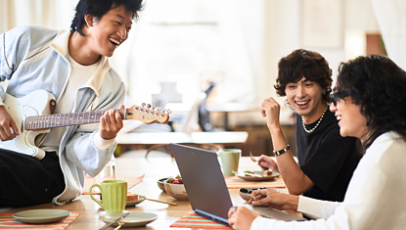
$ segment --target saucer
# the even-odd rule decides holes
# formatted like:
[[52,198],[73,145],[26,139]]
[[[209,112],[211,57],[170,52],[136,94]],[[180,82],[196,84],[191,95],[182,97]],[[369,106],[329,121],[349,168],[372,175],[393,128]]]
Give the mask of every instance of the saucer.
[[131,201],[127,201],[126,203],[126,207],[133,206],[137,205],[137,204],[141,203],[146,200],[146,197],[141,195],[138,195],[138,200]]
[[[131,213],[126,217],[120,221],[124,223],[125,224],[121,226],[123,227],[135,227],[144,226],[147,224],[152,222],[158,218],[159,217],[155,214],[151,213],[139,212],[135,212]],[[110,223],[121,216],[123,215],[120,213],[114,213],[112,214],[107,214],[99,218],[106,223]],[[117,226],[117,223],[116,223],[111,226]]]
[[56,222],[65,218],[71,214],[71,212],[66,210],[58,209],[34,209],[36,210],[31,210],[21,211],[14,214],[14,218],[15,218],[20,221],[25,223],[40,224]]

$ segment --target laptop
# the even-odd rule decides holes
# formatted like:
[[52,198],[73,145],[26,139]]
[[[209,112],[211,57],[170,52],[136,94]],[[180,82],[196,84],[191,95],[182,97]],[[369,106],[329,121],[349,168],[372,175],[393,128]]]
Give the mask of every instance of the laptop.
[[[228,226],[228,211],[233,206],[230,195],[215,152],[207,150],[196,148],[175,144],[170,144],[170,147],[174,156],[193,210],[199,215],[223,224]],[[305,220],[305,219],[274,209],[267,207],[254,206],[248,205],[252,210],[257,211],[264,217],[288,221],[295,220]]]

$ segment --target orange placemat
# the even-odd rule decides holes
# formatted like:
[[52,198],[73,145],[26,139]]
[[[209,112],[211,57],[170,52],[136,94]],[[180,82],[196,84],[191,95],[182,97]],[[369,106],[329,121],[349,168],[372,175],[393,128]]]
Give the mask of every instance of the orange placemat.
[[232,176],[230,177],[225,177],[226,184],[228,189],[252,188],[259,188],[263,187],[272,188],[286,188],[286,186],[281,176],[278,179],[269,181],[247,181],[240,178],[236,176]]
[[[127,182],[128,189],[129,189],[142,182],[144,175],[143,175],[139,177],[118,177],[112,178],[114,177],[110,176],[99,178],[95,178],[88,176],[85,179],[82,195],[89,195],[89,189],[91,185],[95,183],[100,184],[102,181],[107,180],[114,180],[112,179],[121,180],[126,180]],[[92,194],[95,195],[100,195],[100,192],[93,189]]]
[[21,229],[27,230],[25,229],[46,230],[62,230],[64,229],[79,216],[80,212],[72,212],[69,216],[62,220],[54,223],[42,224],[29,224],[21,222],[15,219],[13,216],[16,213],[0,213],[0,229],[18,229],[23,230]]
[[182,217],[175,222],[169,227],[186,228],[194,228],[215,229],[232,229],[232,228],[219,223],[212,220],[207,219],[198,215],[193,212]]

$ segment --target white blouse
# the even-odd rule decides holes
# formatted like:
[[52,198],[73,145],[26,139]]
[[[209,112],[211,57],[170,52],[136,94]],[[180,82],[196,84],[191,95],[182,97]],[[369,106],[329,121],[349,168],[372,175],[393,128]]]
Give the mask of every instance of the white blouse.
[[359,230],[406,229],[406,141],[394,132],[388,132],[378,137],[368,149],[356,169],[350,182],[343,203],[317,200],[301,196],[299,197],[298,211],[316,217],[321,217],[316,220],[287,222],[259,217],[255,219],[251,227],[252,230],[273,229],[281,229],[288,230],[299,229],[303,230],[308,229],[328,229],[347,230],[354,229]]

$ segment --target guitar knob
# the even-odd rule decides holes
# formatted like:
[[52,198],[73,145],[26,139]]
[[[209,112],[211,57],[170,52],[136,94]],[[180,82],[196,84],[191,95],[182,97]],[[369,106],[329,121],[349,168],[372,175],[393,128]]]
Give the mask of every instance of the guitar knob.
[[151,108],[151,104],[147,104],[147,108]]
[[144,107],[146,106],[146,103],[143,103],[141,104],[143,108]]
[[172,112],[169,108],[166,112],[167,114],[171,114]]

